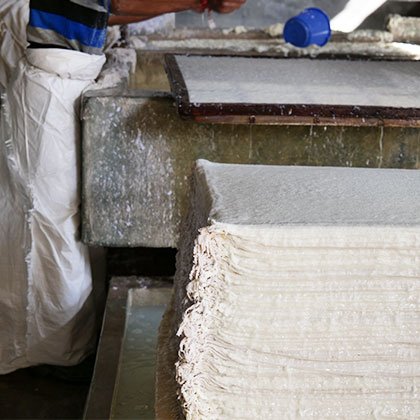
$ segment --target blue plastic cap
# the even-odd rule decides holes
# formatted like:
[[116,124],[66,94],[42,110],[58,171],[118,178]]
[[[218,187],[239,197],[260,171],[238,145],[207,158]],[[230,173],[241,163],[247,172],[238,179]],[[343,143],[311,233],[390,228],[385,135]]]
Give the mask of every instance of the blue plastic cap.
[[329,17],[325,12],[317,8],[308,8],[298,15],[288,20],[285,25],[284,30],[284,37],[285,41],[295,46],[303,48],[313,44],[320,46],[324,46],[329,40],[331,36],[331,30]]

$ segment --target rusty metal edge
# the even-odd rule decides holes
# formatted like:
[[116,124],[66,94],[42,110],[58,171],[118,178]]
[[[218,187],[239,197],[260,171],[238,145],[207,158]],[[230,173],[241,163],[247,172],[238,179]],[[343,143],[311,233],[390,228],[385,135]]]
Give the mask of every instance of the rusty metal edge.
[[176,60],[176,55],[169,54],[165,54],[164,58],[165,66],[165,70],[167,74],[172,93],[174,97],[179,114],[183,118],[189,118],[193,117],[192,111],[193,107],[191,105],[188,90],[184,78]]
[[386,119],[386,120],[375,118],[327,118],[315,116],[299,117],[287,117],[243,115],[230,115],[228,116],[196,116],[192,118],[196,123],[213,124],[228,124],[259,125],[312,126],[316,125],[325,126],[360,127],[382,127],[405,128],[420,128],[420,119]]
[[119,369],[120,354],[125,332],[127,303],[130,289],[171,287],[172,283],[172,278],[168,277],[151,277],[133,278],[135,277],[123,280],[116,278],[111,281],[106,306],[98,348],[93,376],[85,406],[83,419],[109,419],[111,415],[112,405],[115,387]]
[[420,108],[406,108],[350,105],[333,105],[283,104],[217,103],[191,103],[184,78],[176,60],[176,55],[165,54],[165,67],[173,94],[175,98],[179,114],[184,119],[192,119],[198,123],[285,125],[329,125],[354,126],[420,127]]

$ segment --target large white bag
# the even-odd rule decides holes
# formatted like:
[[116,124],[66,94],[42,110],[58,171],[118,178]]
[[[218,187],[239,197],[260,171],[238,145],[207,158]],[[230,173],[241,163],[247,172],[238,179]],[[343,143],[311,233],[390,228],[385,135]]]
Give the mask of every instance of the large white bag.
[[[79,52],[56,49],[30,49],[13,72],[13,77],[7,81],[6,94],[2,98],[2,112],[0,123],[0,374],[39,363],[62,365],[76,364],[95,347],[95,319],[92,295],[92,283],[87,248],[78,241],[79,213],[79,137],[78,108],[80,95],[98,75],[105,60],[104,56],[94,56]],[[2,44],[0,52],[7,50]]]
[[26,28],[29,18],[29,0],[0,0],[0,88],[6,86],[7,80],[15,67],[19,59],[24,55],[27,44],[26,35]]

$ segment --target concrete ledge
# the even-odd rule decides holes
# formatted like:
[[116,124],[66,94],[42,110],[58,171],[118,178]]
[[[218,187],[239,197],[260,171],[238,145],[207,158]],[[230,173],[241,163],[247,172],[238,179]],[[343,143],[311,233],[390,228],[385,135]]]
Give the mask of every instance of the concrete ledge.
[[418,130],[410,128],[355,127],[224,125],[200,124],[180,119],[172,99],[166,95],[146,93],[115,94],[112,90],[109,94],[90,95],[85,98],[83,112],[83,133],[82,238],[86,244],[113,247],[177,247],[180,222],[185,212],[189,187],[189,177],[194,161],[200,158],[218,162],[280,165],[342,166],[420,169],[420,135]]

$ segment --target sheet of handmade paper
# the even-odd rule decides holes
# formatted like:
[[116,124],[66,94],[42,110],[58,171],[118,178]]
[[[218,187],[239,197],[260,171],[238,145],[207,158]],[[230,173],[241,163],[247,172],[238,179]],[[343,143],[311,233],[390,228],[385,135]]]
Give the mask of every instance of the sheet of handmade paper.
[[201,184],[209,186],[208,199],[213,205],[209,215],[212,221],[237,225],[270,225],[319,226],[331,225],[350,226],[354,225],[375,226],[420,226],[420,172],[415,170],[405,170],[362,168],[316,167],[253,165],[236,165],[222,164],[199,160],[196,176],[202,178]]
[[410,108],[420,108],[420,77],[420,62],[362,61],[306,59],[282,59],[260,58],[228,57],[177,56],[176,60],[185,82],[191,103],[252,104],[280,104],[335,105]]

